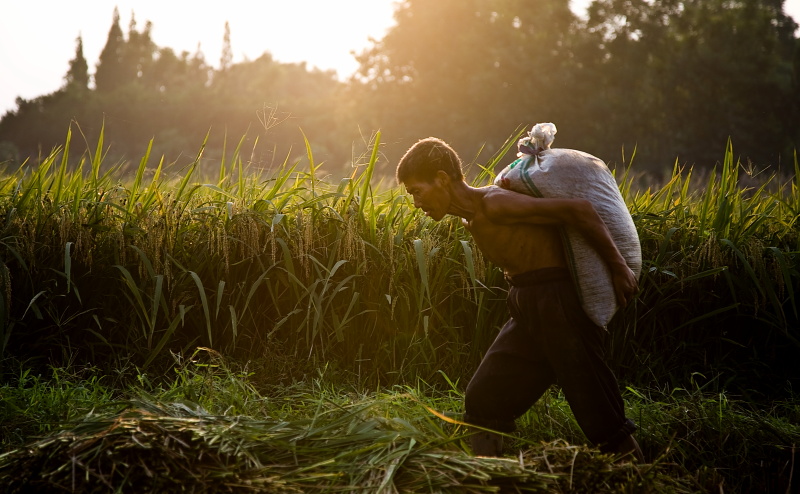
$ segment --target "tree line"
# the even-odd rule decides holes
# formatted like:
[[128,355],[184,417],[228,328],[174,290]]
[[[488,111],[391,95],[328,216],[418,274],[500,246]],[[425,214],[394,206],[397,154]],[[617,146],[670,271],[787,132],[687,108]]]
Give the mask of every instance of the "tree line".
[[404,0],[396,5],[394,27],[357,56],[361,69],[344,83],[334,73],[275,61],[268,52],[256,59],[233,64],[227,23],[221,59],[215,68],[200,51],[177,53],[152,41],[150,21],[140,28],[132,16],[126,35],[115,9],[106,44],[91,75],[80,38],[61,89],[30,100],[17,98],[17,107],[0,118],[0,161],[15,167],[27,157],[34,161],[61,143],[71,122],[93,143],[102,129],[111,159],[138,161],[152,137],[154,153],[170,162],[193,159],[207,134],[206,153],[210,160],[237,145],[246,134],[250,165],[264,170],[305,155],[308,142],[316,162],[333,175],[347,175],[376,129],[383,134],[383,171],[387,176],[404,150],[419,138],[435,135],[453,144],[466,161],[485,162],[516,129],[543,121],[554,121],[559,129],[556,146],[582,149],[615,164],[632,159],[635,169],[662,174],[676,163],[709,168],[722,158],[728,138],[744,163],[791,168],[800,133],[800,42],[795,33],[797,25],[783,10],[783,0],[594,0],[585,19],[574,16],[567,0]]

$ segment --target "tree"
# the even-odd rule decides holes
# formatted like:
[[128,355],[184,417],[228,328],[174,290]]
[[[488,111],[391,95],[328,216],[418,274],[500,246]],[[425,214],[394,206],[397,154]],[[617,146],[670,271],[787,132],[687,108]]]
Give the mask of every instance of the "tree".
[[152,23],[147,21],[142,31],[137,31],[135,17],[132,12],[127,41],[125,42],[121,60],[122,68],[126,81],[131,81],[140,80],[151,67],[157,47],[153,42],[150,35],[152,27]]
[[88,89],[89,80],[88,65],[83,52],[83,43],[82,38],[80,34],[76,40],[76,50],[75,57],[69,63],[69,68],[65,77],[66,87],[69,90],[73,89],[84,90]]
[[[358,136],[357,127],[343,116],[351,113],[340,110],[348,103],[341,93],[342,82],[337,81],[333,71],[308,70],[305,64],[285,64],[275,61],[268,52],[256,59],[232,65],[224,74],[216,73],[210,85],[206,104],[202,109],[202,116],[225,130],[228,135],[241,135],[246,132],[251,135],[265,134],[260,140],[264,149],[272,148],[266,162],[281,163],[286,157],[286,153],[293,153],[292,159],[304,157],[305,144],[300,128],[310,140],[316,162],[327,162],[326,170],[338,173],[351,156],[351,144]],[[273,109],[280,124],[268,129],[270,113]]]
[[677,156],[683,163],[714,164],[721,156],[729,136],[743,159],[772,164],[796,141],[798,108],[797,85],[792,76],[795,25],[782,11],[783,0],[597,0],[590,6],[588,23],[573,18],[566,0],[541,0],[534,3],[515,0],[404,0],[395,11],[396,26],[359,56],[360,71],[351,89],[363,104],[358,114],[374,114],[373,124],[398,143],[392,159],[417,138],[433,134],[446,139],[470,159],[485,142],[487,151],[492,151],[519,126],[549,120],[559,124],[558,146],[581,148],[608,161],[618,162],[623,147],[628,157],[636,146],[638,168],[669,169]]
[[115,7],[113,14],[112,26],[110,28],[106,43],[100,55],[95,74],[95,83],[97,91],[102,92],[110,92],[123,84],[126,79],[126,75],[123,69],[123,54],[125,47],[125,39],[120,24],[119,9]]
[[575,29],[577,21],[569,9],[567,0],[540,0],[533,9],[530,2],[522,0],[407,0],[399,5],[395,14],[396,24],[385,37],[359,56],[361,81],[367,109],[376,109],[377,121],[390,137],[409,144],[420,137],[435,135],[445,138],[465,155],[472,156],[485,144],[488,151],[496,150],[518,126],[556,118],[560,114],[570,113],[571,102],[569,88],[573,44],[582,35]]
[[223,72],[227,70],[232,65],[233,55],[231,47],[230,30],[228,21],[225,22],[224,31],[223,42],[220,61],[220,71]]
[[616,139],[610,137],[617,129],[597,129],[612,142],[624,137],[638,144],[638,161],[665,169],[677,157],[683,162],[711,165],[718,160],[729,137],[742,157],[765,163],[777,163],[792,128],[790,63],[796,25],[782,11],[783,0],[709,0],[695,1],[673,0],[597,0],[590,7],[588,29],[601,36],[605,55],[596,69],[595,78],[614,107],[610,114],[624,132]]

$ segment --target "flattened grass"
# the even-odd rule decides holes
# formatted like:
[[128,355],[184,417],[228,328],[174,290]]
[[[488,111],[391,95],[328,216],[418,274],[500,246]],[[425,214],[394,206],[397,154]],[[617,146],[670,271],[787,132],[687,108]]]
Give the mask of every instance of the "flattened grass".
[[[784,492],[790,485],[794,465],[794,445],[800,443],[797,421],[800,400],[777,402],[765,409],[703,390],[643,391],[630,390],[625,396],[629,414],[640,422],[638,437],[649,459],[647,465],[619,462],[586,446],[562,395],[553,390],[519,421],[519,430],[508,438],[503,459],[472,457],[465,440],[471,431],[458,422],[463,396],[458,386],[442,389],[424,384],[366,391],[331,383],[324,374],[290,386],[278,385],[246,368],[233,369],[214,353],[201,349],[190,359],[177,359],[172,375],[154,382],[143,373],[133,372],[126,388],[104,386],[102,378],[92,380],[90,371],[67,373],[60,369],[53,377],[0,388],[4,400],[15,394],[18,407],[3,416],[5,452],[0,457],[0,481],[8,492],[44,492],[59,489],[77,492],[163,492],[179,490],[190,492],[707,492],[731,491]],[[8,435],[11,428],[58,407],[64,414],[57,420],[22,437]],[[82,385],[95,397],[92,409],[79,399],[63,400],[61,390]]]
[[[640,486],[655,492],[696,492],[691,476],[670,464],[638,465],[617,462],[588,448],[560,442],[530,444],[502,459],[474,457],[465,449],[466,427],[441,420],[428,409],[446,404],[455,405],[459,396],[448,393],[427,397],[410,388],[366,394],[338,392],[320,380],[290,388],[271,388],[261,395],[248,378],[227,371],[216,362],[214,367],[181,368],[178,379],[153,395],[139,387],[126,391],[127,398],[111,407],[100,407],[63,422],[60,427],[0,456],[0,475],[7,492],[28,492],[61,489],[76,492],[163,492],[179,490],[193,492],[511,492],[603,492]],[[253,413],[246,415],[235,413],[233,395]],[[187,399],[189,395],[208,405],[208,409]]]

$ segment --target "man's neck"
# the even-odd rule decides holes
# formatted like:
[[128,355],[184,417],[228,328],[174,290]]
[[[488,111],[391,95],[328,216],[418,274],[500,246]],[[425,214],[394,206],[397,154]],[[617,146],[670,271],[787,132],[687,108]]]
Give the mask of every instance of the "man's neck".
[[476,193],[477,189],[471,187],[461,180],[457,182],[451,182],[450,187],[451,201],[447,213],[459,216],[470,222],[477,211],[475,201]]

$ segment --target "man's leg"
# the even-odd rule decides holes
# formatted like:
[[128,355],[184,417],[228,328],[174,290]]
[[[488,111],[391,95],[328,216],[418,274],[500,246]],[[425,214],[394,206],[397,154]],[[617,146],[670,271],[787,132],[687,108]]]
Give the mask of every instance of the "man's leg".
[[[518,320],[512,317],[505,325],[485,356],[467,388],[465,398],[466,422],[486,428],[503,432],[510,432],[514,430],[514,420],[526,412],[538,399],[554,381],[555,376],[545,359],[537,356],[538,350],[531,336],[530,329],[522,326]],[[481,456],[502,456],[502,437],[482,430],[471,436],[471,445],[475,454]]]
[[635,424],[625,416],[624,404],[615,376],[605,362],[604,353],[604,330],[592,322],[582,309],[571,281],[557,282],[537,300],[541,325],[551,365],[578,422],[588,439],[603,451],[618,453],[631,453],[643,462],[641,450],[631,434],[636,430]]
[[631,422],[621,428],[617,433],[617,437],[609,440],[600,446],[602,452],[620,455],[621,458],[626,458],[630,456],[640,463],[645,463],[644,455],[638,443],[632,434],[637,427]]

